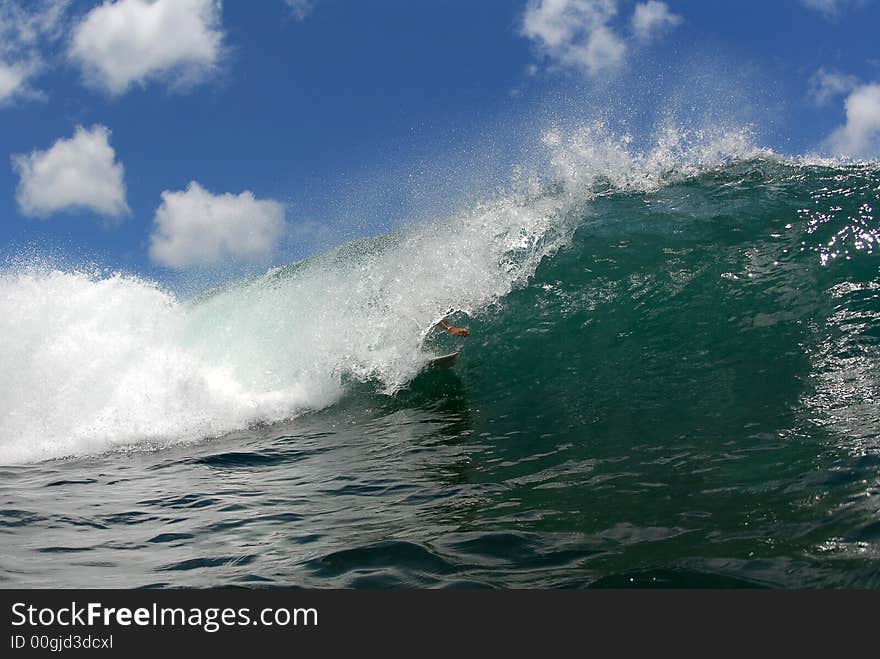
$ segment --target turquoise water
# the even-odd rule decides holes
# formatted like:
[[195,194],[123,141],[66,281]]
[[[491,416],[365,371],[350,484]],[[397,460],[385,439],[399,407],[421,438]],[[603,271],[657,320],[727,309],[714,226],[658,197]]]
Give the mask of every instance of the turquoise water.
[[[7,345],[2,355],[7,384],[0,471],[0,586],[99,586],[520,587],[663,586],[880,587],[880,413],[877,406],[880,287],[877,258],[880,170],[874,165],[816,164],[753,155],[638,184],[594,177],[583,187],[551,187],[378,239],[364,241],[184,303],[145,281],[55,272],[6,273]],[[453,321],[472,330],[465,340],[425,331],[452,306]],[[461,347],[461,360],[452,370],[422,370],[427,356]],[[40,309],[70,299],[57,321],[47,322]],[[79,354],[64,346],[75,335]]]

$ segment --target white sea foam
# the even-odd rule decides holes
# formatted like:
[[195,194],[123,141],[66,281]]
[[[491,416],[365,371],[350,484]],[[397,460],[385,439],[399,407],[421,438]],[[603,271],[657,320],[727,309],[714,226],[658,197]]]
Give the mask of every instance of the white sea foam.
[[93,452],[133,444],[153,446],[222,434],[259,421],[271,422],[330,405],[342,395],[346,379],[375,380],[389,393],[406,384],[427,360],[420,346],[427,330],[451,307],[474,313],[532,274],[539,261],[565,238],[557,228],[560,207],[553,198],[529,202],[510,198],[392,236],[358,241],[324,255],[185,303],[141,278],[117,275],[99,279],[86,273],[32,268],[7,272],[0,276],[0,372],[0,463],[7,464]]

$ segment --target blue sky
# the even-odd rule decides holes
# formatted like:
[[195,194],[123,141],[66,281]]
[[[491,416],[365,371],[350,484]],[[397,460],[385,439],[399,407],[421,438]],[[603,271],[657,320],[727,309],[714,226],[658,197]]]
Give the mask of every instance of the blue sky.
[[218,269],[262,269],[272,263],[284,263],[351,238],[387,231],[407,221],[443,213],[503,187],[513,165],[539,157],[541,131],[554,124],[572,125],[598,115],[628,120],[627,128],[648,140],[659,113],[669,109],[721,122],[752,123],[761,143],[783,153],[877,158],[880,154],[880,3],[875,0],[791,0],[719,2],[696,0],[528,0],[514,1],[194,0],[0,0],[0,233],[6,258],[29,258],[38,253],[68,264],[95,263],[173,282]]

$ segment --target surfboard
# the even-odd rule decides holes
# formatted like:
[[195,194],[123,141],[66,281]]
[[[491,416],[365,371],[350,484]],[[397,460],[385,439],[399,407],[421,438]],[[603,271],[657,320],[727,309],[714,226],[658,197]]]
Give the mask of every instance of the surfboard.
[[460,352],[456,352],[432,358],[428,363],[428,366],[434,368],[448,368],[454,365],[458,360]]

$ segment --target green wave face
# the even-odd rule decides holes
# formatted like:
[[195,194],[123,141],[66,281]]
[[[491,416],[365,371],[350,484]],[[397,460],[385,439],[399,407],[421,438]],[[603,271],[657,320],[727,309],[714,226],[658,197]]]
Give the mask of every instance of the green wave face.
[[874,215],[880,181],[876,168],[821,168],[752,160],[648,193],[607,195],[590,202],[570,246],[542,264],[527,287],[509,294],[502,307],[481,320],[466,354],[480,363],[481,386],[516,406],[540,399],[540,415],[552,419],[583,419],[590,433],[608,437],[618,430],[639,435],[794,433],[829,420],[834,402],[824,388],[852,381],[852,397],[873,396],[877,298],[877,224]]
[[703,574],[695,583],[706,585],[707,574],[726,575],[754,584],[825,584],[817,563],[829,551],[840,561],[834,584],[877,585],[875,573],[862,562],[865,547],[873,547],[875,514],[869,495],[880,489],[880,413],[877,408],[880,325],[877,208],[880,174],[875,166],[830,167],[788,164],[775,160],[752,160],[729,165],[646,193],[608,192],[586,205],[571,243],[538,266],[533,279],[475,317],[455,375],[424,374],[399,396],[401,408],[431,404],[445,396],[456,440],[470,457],[458,466],[461,478],[498,488],[469,513],[474,529],[515,529],[600,554],[588,563],[593,574],[629,575],[658,564]]

